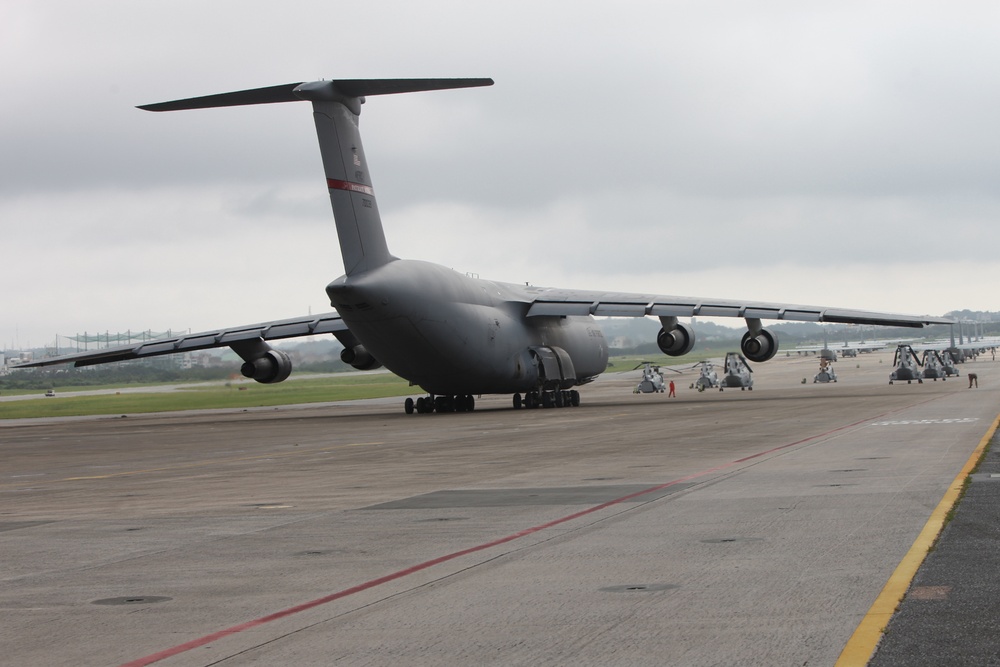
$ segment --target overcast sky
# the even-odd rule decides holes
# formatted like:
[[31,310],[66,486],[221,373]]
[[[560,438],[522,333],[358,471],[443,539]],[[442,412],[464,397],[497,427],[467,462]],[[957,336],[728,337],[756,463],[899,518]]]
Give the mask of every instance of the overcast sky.
[[154,114],[135,109],[137,104],[320,78],[493,77],[494,87],[369,98],[361,117],[362,133],[390,249],[396,256],[428,260],[490,279],[550,286],[761,300],[933,315],[956,309],[996,310],[1000,263],[1000,6],[994,2],[547,2],[218,1],[6,0],[0,5],[0,286],[0,348],[52,344],[58,334],[135,330],[201,330],[329,311],[323,287],[343,271],[308,103]]

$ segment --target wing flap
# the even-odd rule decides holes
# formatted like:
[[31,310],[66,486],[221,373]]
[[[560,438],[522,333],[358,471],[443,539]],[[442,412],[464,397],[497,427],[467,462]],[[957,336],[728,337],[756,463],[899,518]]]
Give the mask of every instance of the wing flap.
[[593,309],[593,314],[597,316],[620,317],[644,317],[648,309],[648,304],[632,303],[613,303],[598,303]]
[[583,316],[592,314],[591,309],[595,306],[594,302],[565,302],[535,301],[530,307],[527,314],[528,317],[543,316]]

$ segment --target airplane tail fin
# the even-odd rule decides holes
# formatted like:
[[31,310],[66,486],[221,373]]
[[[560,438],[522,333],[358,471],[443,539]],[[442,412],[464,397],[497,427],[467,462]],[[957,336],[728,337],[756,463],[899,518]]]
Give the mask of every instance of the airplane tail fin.
[[306,100],[312,102],[319,144],[347,276],[376,268],[395,259],[388,250],[360,137],[359,116],[366,96],[493,85],[492,79],[484,78],[462,79],[389,79],[300,82],[139,106],[144,111],[166,111],[276,103]]

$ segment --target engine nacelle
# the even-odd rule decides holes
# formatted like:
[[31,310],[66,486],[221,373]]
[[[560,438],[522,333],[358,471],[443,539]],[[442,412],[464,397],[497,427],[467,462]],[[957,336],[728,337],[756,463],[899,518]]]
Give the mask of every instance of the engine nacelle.
[[358,370],[371,370],[379,368],[383,365],[375,359],[367,350],[363,345],[359,344],[349,348],[345,347],[341,354],[342,361]]
[[292,369],[292,363],[289,357],[285,352],[274,349],[268,349],[262,356],[246,361],[241,368],[242,375],[261,383],[268,384],[280,382],[288,378]]
[[756,336],[751,331],[747,331],[744,335],[741,342],[741,349],[745,357],[749,360],[755,362],[763,362],[771,359],[776,353],[778,349],[778,344],[776,339],[772,333],[765,329],[760,329]]
[[681,323],[676,323],[673,329],[669,330],[662,327],[657,336],[656,343],[660,350],[665,354],[671,356],[681,356],[687,354],[693,349],[695,342],[695,335],[693,329],[688,325]]

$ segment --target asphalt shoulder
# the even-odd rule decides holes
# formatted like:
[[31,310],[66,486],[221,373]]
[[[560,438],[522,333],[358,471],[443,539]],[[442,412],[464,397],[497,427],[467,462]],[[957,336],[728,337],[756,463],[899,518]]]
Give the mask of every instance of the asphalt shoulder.
[[1000,595],[1000,430],[992,438],[983,461],[971,478],[971,482],[936,544],[920,567],[904,599],[889,623],[869,667],[901,667],[955,665],[1000,665],[1000,616],[997,612]]

